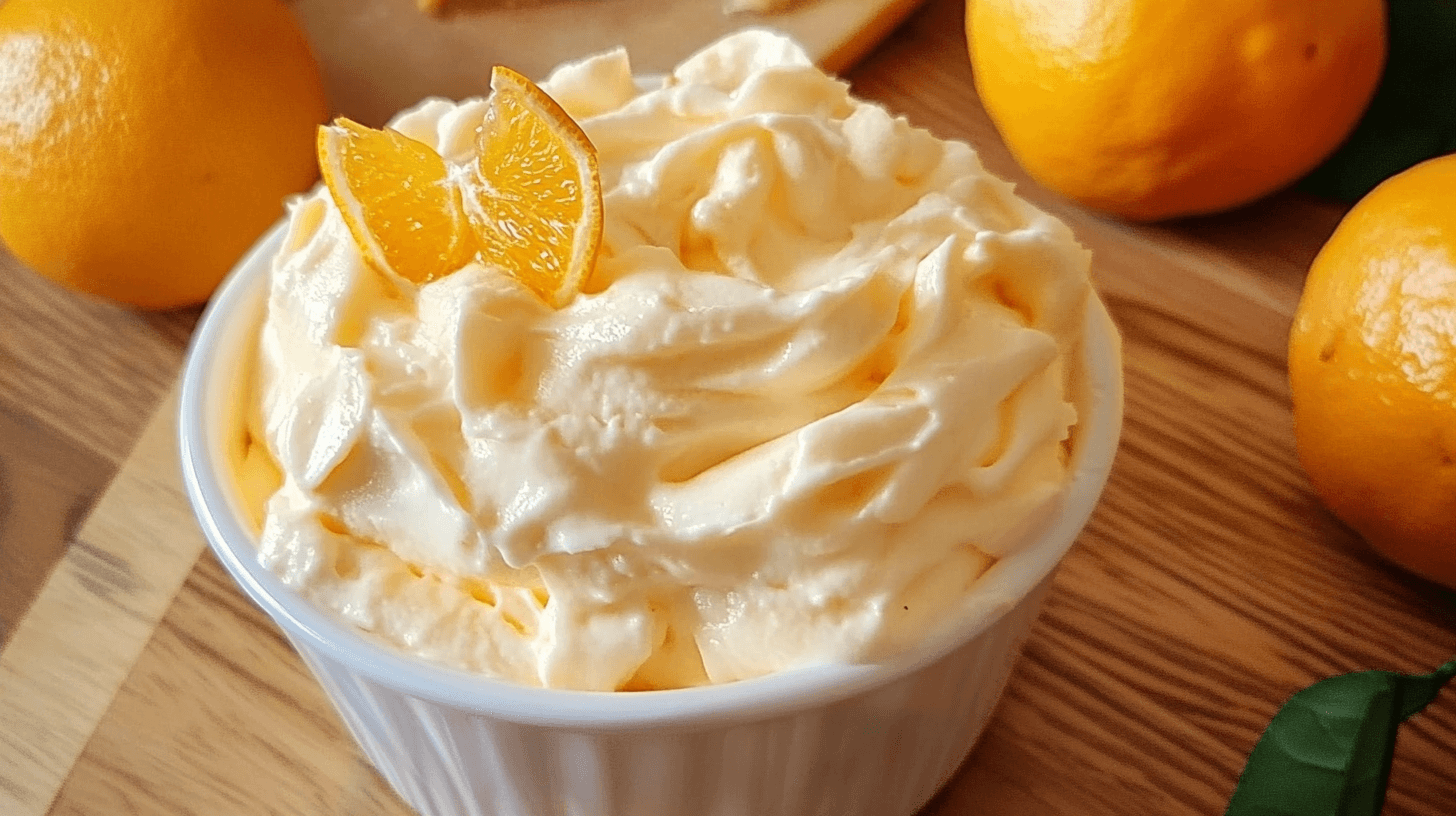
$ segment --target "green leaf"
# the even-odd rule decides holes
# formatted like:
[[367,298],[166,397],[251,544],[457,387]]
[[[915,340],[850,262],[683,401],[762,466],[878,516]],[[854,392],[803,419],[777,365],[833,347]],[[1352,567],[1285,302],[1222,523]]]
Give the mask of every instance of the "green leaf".
[[1429,158],[1456,151],[1456,0],[1389,0],[1389,51],[1383,78],[1368,109],[1344,145],[1300,183],[1301,189],[1352,203],[1386,178]]
[[1252,751],[1224,816],[1377,816],[1383,804],[1394,751],[1397,728],[1406,719],[1425,708],[1456,673],[1456,658],[1427,675],[1404,675],[1392,672],[1369,671],[1330,677],[1298,692],[1278,711]]

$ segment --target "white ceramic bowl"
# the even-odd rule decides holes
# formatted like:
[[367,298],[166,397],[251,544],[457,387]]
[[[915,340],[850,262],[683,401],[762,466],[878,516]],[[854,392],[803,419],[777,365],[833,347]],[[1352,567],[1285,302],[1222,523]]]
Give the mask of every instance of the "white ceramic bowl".
[[262,318],[268,273],[283,232],[276,227],[249,252],[216,294],[195,333],[184,374],[180,406],[180,449],[185,485],[198,520],[215,553],[246,593],[279,625],[325,689],[365,753],[405,801],[427,816],[589,814],[644,816],[910,815],[953,775],[989,719],[1058,564],[1088,519],[1107,478],[1120,433],[1122,402],[1120,342],[1101,302],[1089,302],[1084,374],[1077,386],[1081,421],[1074,435],[1074,479],[1060,504],[1026,531],[1038,540],[997,563],[976,585],[985,602],[965,625],[886,665],[826,665],[717,686],[663,691],[602,693],[530,688],[470,675],[410,658],[306,602],[259,564],[251,529],[227,465],[226,441],[240,431],[231,418],[243,355]]

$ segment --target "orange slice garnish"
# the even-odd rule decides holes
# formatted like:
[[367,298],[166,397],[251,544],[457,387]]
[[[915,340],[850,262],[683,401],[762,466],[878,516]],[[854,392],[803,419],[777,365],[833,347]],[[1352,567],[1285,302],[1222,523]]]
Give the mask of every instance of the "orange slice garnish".
[[373,130],[343,118],[319,130],[318,149],[322,177],[365,259],[375,267],[421,285],[444,276],[475,260],[504,270],[557,309],[569,302],[581,288],[594,265],[602,233],[602,200],[595,148],[577,124],[544,91],[514,71],[497,66],[492,75],[493,91],[477,142],[477,154],[471,168],[453,173],[445,160],[429,146],[389,129]]
[[461,213],[459,187],[449,180],[446,163],[432,148],[391,129],[375,130],[341,117],[332,125],[319,128],[318,149],[321,175],[365,259],[379,269],[391,272],[420,285],[456,271],[475,257],[474,235]]
[[466,211],[477,232],[480,260],[506,270],[556,308],[563,306],[581,289],[594,264],[602,233],[602,200],[595,148],[575,121],[541,89],[515,71],[497,65],[492,74],[492,95],[478,141],[476,172],[479,188],[466,195]]

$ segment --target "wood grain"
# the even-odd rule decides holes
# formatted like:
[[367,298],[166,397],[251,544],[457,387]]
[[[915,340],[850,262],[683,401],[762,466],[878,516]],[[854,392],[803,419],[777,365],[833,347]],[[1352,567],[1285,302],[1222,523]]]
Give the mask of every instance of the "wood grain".
[[0,768],[0,803],[7,812],[44,812],[123,682],[204,546],[179,483],[175,427],[176,395],[164,401],[123,470],[44,585],[35,602],[0,656],[0,753],[7,761]]
[[132,448],[146,420],[171,383],[199,310],[146,314],[65,290],[34,274],[0,246],[0,646],[4,643],[102,490]]
[[[978,747],[926,815],[1221,814],[1246,754],[1279,704],[1297,689],[1330,674],[1374,668],[1426,672],[1456,652],[1456,609],[1449,594],[1384,564],[1318,505],[1295,459],[1284,362],[1286,333],[1308,263],[1342,214],[1338,207],[1289,192],[1228,215],[1158,226],[1133,226],[1088,214],[1032,184],[1016,167],[976,101],[961,35],[961,0],[932,0],[850,76],[856,90],[944,136],[972,141],[990,170],[1016,180],[1021,193],[1065,218],[1093,252],[1097,282],[1124,336],[1127,406],[1123,443],[1104,500],[1063,567],[1002,704]],[[75,757],[51,805],[18,813],[319,813],[408,814],[362,757],[278,630],[242,597],[209,554],[192,566]],[[1402,730],[1386,815],[1445,815],[1456,800],[1456,693],[1449,690]],[[162,529],[181,556],[202,546],[194,524],[177,522]],[[158,475],[157,489],[176,491],[175,467]],[[110,516],[119,481],[91,521]]]
[[50,812],[54,814],[109,814],[117,801],[126,803],[126,813],[286,813],[411,814],[355,750],[321,690],[279,632],[244,599],[210,553],[196,565],[77,764]]
[[[131,664],[134,655],[106,653],[113,641],[92,642],[106,616],[67,617],[77,606],[69,601],[103,592],[115,567],[106,554],[84,547],[71,549],[70,569],[56,570],[54,599],[25,638],[14,627],[53,571],[96,498],[126,456],[156,402],[170,384],[197,310],[145,315],[68,292],[35,275],[0,248],[0,644],[7,646],[0,664],[0,743],[18,748],[4,772],[0,800],[40,801],[52,794]],[[149,628],[143,623],[120,642],[133,647]],[[79,629],[73,643],[57,640]],[[110,655],[109,672],[95,670]]]

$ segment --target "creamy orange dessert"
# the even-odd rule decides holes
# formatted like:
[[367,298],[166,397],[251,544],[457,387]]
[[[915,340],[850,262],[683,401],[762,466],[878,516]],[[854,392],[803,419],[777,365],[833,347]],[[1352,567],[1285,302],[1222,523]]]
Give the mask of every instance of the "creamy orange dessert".
[[[517,135],[519,150],[489,146],[492,100],[427,101],[393,120],[394,135],[340,124],[323,138],[330,184],[293,203],[259,338],[251,478],[263,488],[259,558],[304,596],[412,655],[464,670],[532,685],[605,691],[723,683],[820,663],[887,660],[964,618],[983,574],[1065,489],[1075,408],[1070,392],[1090,289],[1087,255],[1065,225],[1014,196],[1010,185],[987,174],[968,145],[936,138],[850,93],[784,37],[753,30],[721,39],[658,79],[635,77],[622,50],[560,66],[540,87],[584,138],[584,145],[543,106],[547,136]],[[540,165],[578,183],[575,195],[518,196],[490,175]],[[416,218],[380,220],[380,201],[390,195],[413,197]],[[554,240],[532,233],[542,212],[555,212]],[[352,154],[375,151],[369,170],[343,171]],[[598,175],[600,211],[592,214],[589,163]],[[409,185],[368,180],[403,168]],[[543,104],[518,82],[526,106]],[[539,261],[545,278],[521,270]]]

